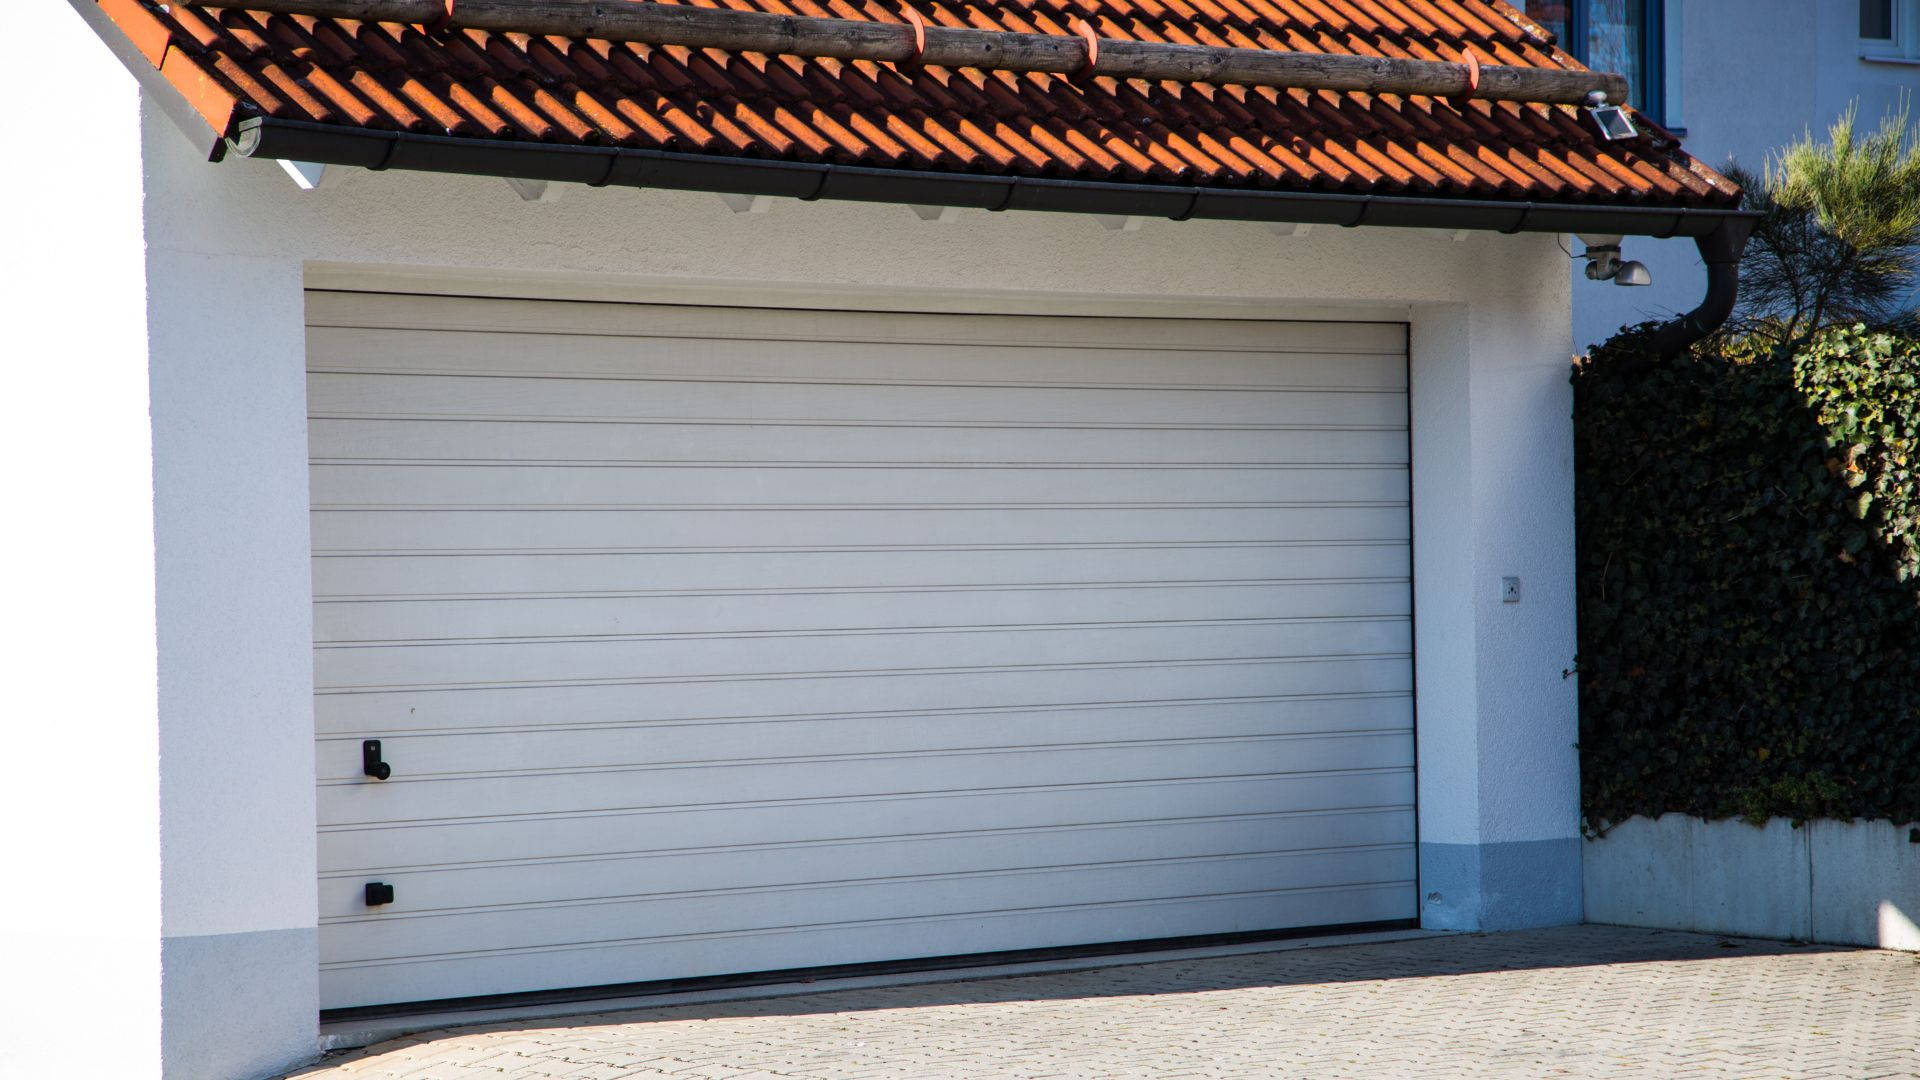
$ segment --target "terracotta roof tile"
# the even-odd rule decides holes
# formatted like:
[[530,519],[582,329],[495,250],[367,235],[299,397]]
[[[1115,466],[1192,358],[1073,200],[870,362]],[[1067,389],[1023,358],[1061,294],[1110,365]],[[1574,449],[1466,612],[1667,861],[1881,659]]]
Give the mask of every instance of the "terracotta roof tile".
[[[250,113],[330,124],[437,134],[996,174],[1068,176],[1112,182],[1178,182],[1243,187],[1691,206],[1733,206],[1738,191],[1649,123],[1639,139],[1607,144],[1570,107],[1480,102],[1461,107],[1430,98],[1063,77],[742,54],[464,30],[441,34],[410,27],[136,0],[100,0],[104,10],[212,123],[223,127]],[[1062,34],[1081,16],[1115,38],[1452,60],[1468,48],[1490,63],[1577,68],[1534,21],[1499,0],[914,0],[930,24]],[[900,22],[893,0],[665,0],[695,6]]]

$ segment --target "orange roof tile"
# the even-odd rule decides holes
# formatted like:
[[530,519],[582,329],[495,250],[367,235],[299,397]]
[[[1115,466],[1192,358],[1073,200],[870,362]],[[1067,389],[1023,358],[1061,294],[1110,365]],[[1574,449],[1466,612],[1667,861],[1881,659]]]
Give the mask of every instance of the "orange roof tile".
[[[437,34],[415,27],[132,0],[101,0],[103,10],[217,130],[252,116],[413,133],[994,175],[1386,195],[1433,195],[1656,207],[1731,207],[1739,192],[1643,117],[1641,138],[1608,144],[1571,107],[1371,95],[921,68],[459,30]],[[1083,16],[1103,35],[1146,40],[1452,60],[1466,47],[1497,63],[1577,69],[1532,20],[1501,0],[981,0],[915,0],[930,24],[1059,33]],[[881,0],[671,0],[705,6],[898,22],[898,9]]]

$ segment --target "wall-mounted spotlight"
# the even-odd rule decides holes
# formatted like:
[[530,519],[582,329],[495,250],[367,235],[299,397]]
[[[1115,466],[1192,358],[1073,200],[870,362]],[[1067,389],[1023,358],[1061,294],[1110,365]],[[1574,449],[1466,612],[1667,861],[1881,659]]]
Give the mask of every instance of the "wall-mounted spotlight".
[[1621,260],[1621,245],[1623,237],[1615,235],[1581,234],[1577,238],[1586,246],[1581,256],[1588,260],[1584,275],[1591,281],[1610,281],[1619,286],[1646,286],[1652,283],[1651,273],[1642,262]]
[[1605,92],[1595,90],[1587,95],[1586,113],[1604,140],[1617,141],[1635,138],[1639,133],[1631,118],[1621,106],[1608,104]]

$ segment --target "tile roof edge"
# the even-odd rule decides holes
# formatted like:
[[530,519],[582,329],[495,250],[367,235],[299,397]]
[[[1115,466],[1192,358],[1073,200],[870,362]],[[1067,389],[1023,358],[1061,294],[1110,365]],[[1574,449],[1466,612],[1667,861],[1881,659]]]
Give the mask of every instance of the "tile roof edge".
[[638,149],[438,136],[254,116],[239,123],[231,145],[239,155],[359,167],[508,177],[603,186],[627,186],[817,199],[1107,214],[1147,217],[1443,229],[1503,232],[1593,232],[1654,237],[1711,236],[1731,220],[1753,220],[1758,214],[1734,207],[1498,200],[1441,196],[1382,195],[1102,181],[874,167]]
[[208,161],[220,161],[228,147],[227,139],[238,103],[192,62],[168,63],[179,55],[163,25],[144,26],[143,21],[153,17],[138,5],[119,0],[68,0],[69,5],[134,77],[141,90],[188,140],[205,154]]

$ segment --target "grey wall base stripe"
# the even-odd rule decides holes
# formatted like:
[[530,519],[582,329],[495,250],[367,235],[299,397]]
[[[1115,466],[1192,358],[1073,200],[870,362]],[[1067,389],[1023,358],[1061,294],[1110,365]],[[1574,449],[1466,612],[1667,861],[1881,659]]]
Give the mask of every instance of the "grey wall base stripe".
[[303,1065],[318,1056],[318,930],[307,928],[213,935],[171,936],[162,940],[162,1061],[165,1080],[257,1080]]
[[1583,920],[1581,839],[1574,838],[1498,843],[1485,845],[1420,843],[1419,853],[1422,925],[1426,929],[1496,931],[1576,924]]
[[1730,222],[1749,223],[1756,215],[1740,210],[1612,204],[1583,204],[1126,183],[853,166],[633,149],[449,137],[255,117],[241,122],[231,144],[239,155],[361,167],[509,177],[522,179],[788,197],[1015,210],[1071,212],[1175,219],[1205,219],[1512,232],[1597,233],[1661,237],[1714,235]]

